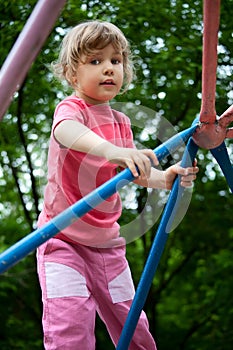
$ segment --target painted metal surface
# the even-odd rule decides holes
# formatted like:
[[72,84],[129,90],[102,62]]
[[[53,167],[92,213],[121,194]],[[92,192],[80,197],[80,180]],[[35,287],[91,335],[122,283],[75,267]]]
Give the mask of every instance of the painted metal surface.
[[66,1],[67,0],[40,0],[35,7],[17,40],[16,41],[11,51],[7,57],[0,71],[0,120],[2,119],[12,100],[14,94],[20,87],[32,63],[35,59],[54,25],[55,22],[60,12]]
[[[229,107],[219,118],[216,117],[215,102],[216,77],[217,65],[217,51],[220,5],[220,0],[204,0],[203,5],[204,23],[202,73],[202,102],[200,114],[200,123],[195,123],[188,129],[175,136],[154,150],[159,160],[174,152],[181,144],[189,139],[182,161],[182,166],[190,165],[200,147],[210,150],[220,166],[233,193],[233,170],[225,144],[224,139],[233,137],[233,128],[227,128],[233,120],[233,106]],[[13,95],[21,85],[32,63],[36,57],[55,22],[66,0],[40,0],[36,6],[28,21],[5,62],[0,73],[0,120],[9,106]],[[15,244],[0,255],[0,273],[4,272],[21,260],[43,243],[76,220],[134,179],[130,171],[126,169],[119,174],[76,203],[40,229],[36,230]],[[173,187],[144,269],[127,319],[116,350],[127,350],[146,299],[163,250],[165,246],[170,228],[182,195],[182,190],[179,184],[179,178],[177,178]]]
[[[161,257],[169,234],[172,222],[180,203],[184,189],[179,184],[179,176],[175,181],[165,208],[163,214],[162,218],[154,239],[149,255],[141,276],[128,316],[125,323],[116,349],[119,350],[127,350],[131,341],[141,313],[148,295],[150,287],[152,282]],[[193,141],[192,138],[190,138],[184,153],[181,164],[184,167],[191,166],[197,153],[198,147]]]
[[207,122],[210,123],[214,123],[216,119],[215,102],[216,79],[217,61],[217,50],[218,36],[220,13],[220,0],[205,0],[203,4],[203,22],[204,26],[203,33],[203,44],[202,67],[202,102],[200,114],[200,121],[203,123]]
[[[12,246],[4,252],[0,254],[0,273],[4,272],[21,260],[43,243],[66,227],[102,202],[114,193],[134,179],[132,174],[129,169],[125,169],[114,177],[70,207],[42,227],[36,230]],[[197,126],[196,122],[190,128],[185,130],[174,136],[158,147],[154,151],[159,161],[171,154],[178,148],[184,144],[194,132]]]
[[233,137],[233,129],[231,128],[227,129],[227,127],[233,120],[233,105],[229,108],[217,119],[215,105],[216,85],[217,63],[217,57],[218,35],[220,19],[220,0],[204,0],[203,5],[203,21],[204,25],[203,36],[202,74],[202,99],[200,115],[200,125],[197,129],[194,138],[195,143],[200,147],[207,149],[213,149],[221,145],[225,138],[229,138]]

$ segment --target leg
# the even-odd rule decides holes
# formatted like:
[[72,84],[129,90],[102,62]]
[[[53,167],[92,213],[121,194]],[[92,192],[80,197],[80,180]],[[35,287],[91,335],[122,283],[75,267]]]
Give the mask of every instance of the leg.
[[44,344],[45,350],[75,350],[79,349],[86,350],[95,350],[95,344],[94,330],[95,324],[95,311],[93,308],[93,301],[86,298],[70,297],[64,298],[56,298],[48,299],[43,301],[44,308],[43,315]]
[[95,320],[95,302],[86,285],[86,280],[84,276],[84,264],[83,260],[77,253],[73,247],[67,243],[53,238],[43,245],[38,250],[38,270],[40,282],[42,290],[43,310],[44,345],[46,350],[75,350],[79,349],[86,350],[95,350],[95,338],[94,334]]
[[[130,308],[132,301],[128,301],[120,303],[113,304],[110,300],[109,303],[101,306],[98,312],[103,320],[113,341],[115,345],[117,345],[119,338]],[[149,326],[147,318],[144,312],[142,312],[140,317],[133,337],[130,345],[129,350],[156,350],[156,346],[153,338],[149,331]]]
[[[103,260],[103,264],[99,261],[99,266],[101,266],[102,272],[105,276],[105,279],[101,278],[101,272],[99,272],[98,285],[97,301],[98,305],[98,313],[106,325],[106,326],[114,344],[117,345],[120,335],[129,311],[134,293],[134,288],[131,275],[125,255],[124,249],[122,248],[106,249],[99,250],[101,256]],[[156,346],[153,338],[149,331],[149,326],[147,318],[144,312],[142,312],[131,343],[129,350],[156,350]]]

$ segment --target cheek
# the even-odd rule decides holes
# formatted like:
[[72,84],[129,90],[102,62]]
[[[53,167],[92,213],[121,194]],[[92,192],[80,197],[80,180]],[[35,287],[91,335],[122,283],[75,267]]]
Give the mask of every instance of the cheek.
[[83,74],[82,78],[85,83],[86,81],[86,84],[89,84],[91,80],[92,82],[93,80],[93,82],[98,80],[98,75],[96,71],[96,68],[95,70],[90,68],[89,70],[85,70],[85,72]]
[[120,85],[120,89],[121,89],[124,82],[124,76],[122,73],[120,80],[119,78]]
[[93,81],[94,81],[94,73],[93,75],[90,71],[84,70],[86,71],[82,70],[84,71],[80,72],[79,77],[77,80],[79,85],[83,88],[87,89],[91,86]]
[[124,70],[122,65],[121,67],[119,67],[118,72],[119,80],[120,78],[123,82],[124,76]]

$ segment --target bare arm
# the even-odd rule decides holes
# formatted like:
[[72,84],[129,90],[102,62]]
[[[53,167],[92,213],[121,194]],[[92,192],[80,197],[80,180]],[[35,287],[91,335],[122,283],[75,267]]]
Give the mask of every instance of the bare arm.
[[[68,148],[78,151],[88,153],[105,158],[109,161],[125,168],[128,167],[134,176],[142,180],[146,180],[151,175],[151,163],[158,166],[158,161],[153,151],[148,149],[143,150],[139,150],[131,148],[121,148],[107,141],[99,136],[84,125],[76,121],[68,120],[64,120],[54,129],[54,135],[58,142]],[[140,171],[140,175],[137,169],[137,166]]]
[[183,168],[178,164],[173,165],[164,171],[159,170],[151,167],[151,163],[156,166],[159,164],[157,158],[152,150],[147,149],[141,150],[130,148],[124,148],[116,146],[102,138],[85,126],[77,121],[65,120],[58,125],[55,130],[54,133],[55,138],[63,145],[68,148],[78,151],[88,153],[105,158],[109,161],[125,168],[128,167],[136,179],[134,182],[145,187],[171,189],[173,183],[177,174],[181,175],[181,185],[185,187],[190,187],[196,178],[196,174],[199,170],[195,163],[193,167]]

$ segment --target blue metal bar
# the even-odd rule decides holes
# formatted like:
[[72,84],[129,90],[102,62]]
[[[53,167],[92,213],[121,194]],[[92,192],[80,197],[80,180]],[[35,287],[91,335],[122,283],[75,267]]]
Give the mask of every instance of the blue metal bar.
[[[151,285],[158,265],[168,237],[173,220],[171,220],[176,214],[184,189],[184,188],[179,185],[179,176],[175,181],[166,206],[150,252],[140,280],[133,301],[116,349],[119,350],[127,350],[129,346],[138,322],[141,312],[143,308]],[[197,152],[198,148],[191,137],[189,140],[182,159],[181,166],[186,167],[192,164]]]
[[[0,273],[5,271],[18,262],[46,241],[51,238],[82,216],[102,202],[120,189],[134,179],[132,174],[129,169],[125,169],[120,173],[74,204],[68,208],[42,227],[36,230],[25,237],[2,253],[0,255]],[[177,134],[155,149],[154,151],[159,161],[166,157],[180,147],[194,132],[197,126],[196,124]]]
[[225,177],[230,188],[232,193],[233,193],[233,168],[231,163],[229,157],[225,143],[224,141],[222,144],[215,148],[210,150],[213,156],[214,156],[218,163]]

